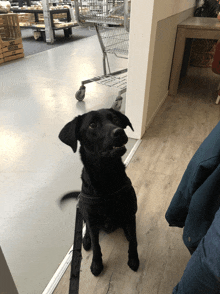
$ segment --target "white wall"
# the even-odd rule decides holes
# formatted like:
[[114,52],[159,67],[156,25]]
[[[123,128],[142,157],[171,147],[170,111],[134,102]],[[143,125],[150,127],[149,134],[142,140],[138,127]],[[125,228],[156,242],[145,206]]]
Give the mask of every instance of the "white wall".
[[[165,1],[161,0],[155,0],[154,3],[154,19],[156,22],[163,19],[171,16],[184,11],[196,5],[196,1],[194,0],[169,0]],[[137,0],[135,0],[131,2],[137,2]]]
[[[153,67],[153,62],[157,25],[158,21],[192,8],[196,5],[196,0],[169,0],[165,1],[159,0],[132,0],[130,30],[129,54],[128,75],[128,81],[126,105],[126,114],[129,118],[134,126],[135,132],[129,132],[128,135],[133,138],[137,139],[142,137],[146,128],[146,122],[149,122],[156,113],[156,109],[160,106],[160,102],[157,101],[158,106],[154,106],[153,114],[148,112],[149,99],[154,99],[150,97],[151,78]],[[159,99],[163,102],[165,93]],[[170,52],[171,55],[174,52]],[[167,75],[167,72],[163,74]]]

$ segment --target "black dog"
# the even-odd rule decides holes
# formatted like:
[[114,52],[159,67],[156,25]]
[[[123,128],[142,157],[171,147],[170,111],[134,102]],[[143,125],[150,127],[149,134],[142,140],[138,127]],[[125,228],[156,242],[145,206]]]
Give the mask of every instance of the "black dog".
[[[83,246],[85,250],[89,250],[92,244],[93,252],[93,258],[91,266],[91,272],[97,277],[103,269],[102,256],[101,249],[99,243],[99,230],[103,229],[109,233],[120,227],[123,228],[126,237],[129,242],[128,259],[128,265],[132,270],[137,271],[139,263],[137,248],[136,229],[136,221],[137,201],[135,192],[130,181],[125,172],[125,167],[122,161],[121,157],[126,151],[125,145],[128,140],[124,130],[128,126],[133,130],[132,126],[128,118],[121,113],[112,109],[102,109],[98,111],[93,111],[77,117],[63,127],[59,135],[60,140],[64,143],[68,145],[76,152],[77,148],[77,141],[81,143],[80,151],[81,159],[84,165],[82,173],[82,189],[79,198],[79,207],[84,219],[86,223],[86,232],[83,241]],[[65,195],[61,201],[65,199]]]

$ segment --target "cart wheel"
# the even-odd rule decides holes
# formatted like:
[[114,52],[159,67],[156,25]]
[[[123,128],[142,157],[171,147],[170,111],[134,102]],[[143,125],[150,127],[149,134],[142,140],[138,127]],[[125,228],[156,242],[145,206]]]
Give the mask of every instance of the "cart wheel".
[[85,97],[85,86],[81,86],[79,90],[76,92],[75,97],[78,101],[82,101]]
[[41,37],[41,33],[39,31],[35,31],[33,32],[34,38],[35,40],[39,40]]
[[120,96],[118,96],[112,105],[112,107],[110,107],[117,111],[120,111],[122,104],[122,100],[124,99]]

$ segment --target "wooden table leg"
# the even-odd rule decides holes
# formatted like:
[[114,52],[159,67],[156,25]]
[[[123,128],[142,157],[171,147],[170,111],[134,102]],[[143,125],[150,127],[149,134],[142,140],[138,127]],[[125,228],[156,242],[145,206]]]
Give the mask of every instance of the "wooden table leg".
[[182,64],[184,54],[185,44],[186,43],[185,30],[184,28],[178,28],[174,52],[172,66],[170,80],[169,91],[169,95],[176,95],[178,87],[180,75]]

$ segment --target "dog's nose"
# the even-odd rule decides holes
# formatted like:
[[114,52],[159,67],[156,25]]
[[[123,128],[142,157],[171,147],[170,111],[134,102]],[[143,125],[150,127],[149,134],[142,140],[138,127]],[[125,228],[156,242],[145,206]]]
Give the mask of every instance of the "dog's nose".
[[121,136],[124,135],[124,130],[121,128],[117,128],[113,130],[112,133],[113,137],[115,137],[116,138]]

